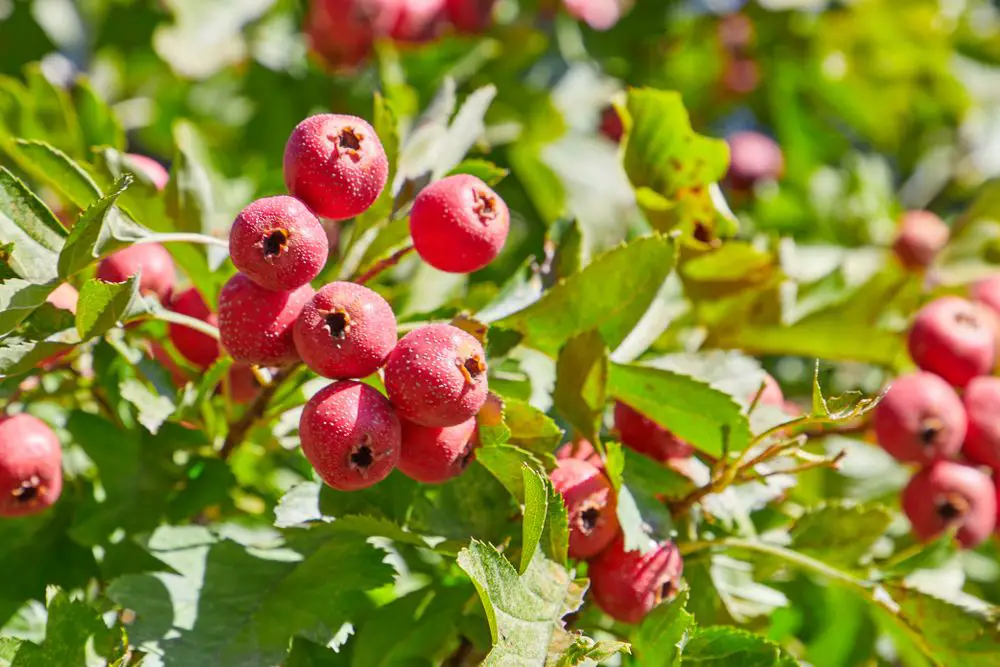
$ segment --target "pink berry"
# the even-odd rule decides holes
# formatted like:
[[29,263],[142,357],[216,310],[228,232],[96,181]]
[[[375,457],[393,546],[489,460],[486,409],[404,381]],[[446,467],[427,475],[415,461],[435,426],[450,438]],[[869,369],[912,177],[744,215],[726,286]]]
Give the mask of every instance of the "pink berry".
[[251,402],[259,394],[261,387],[250,365],[236,363],[230,369],[228,375],[229,390],[230,400],[236,404],[246,404]]
[[599,132],[614,143],[620,143],[624,134],[624,126],[620,115],[617,109],[613,105],[609,105],[602,110]]
[[[781,408],[784,408],[785,400],[781,387],[773,377],[768,373],[764,373],[763,380],[763,389],[760,393],[760,397],[758,401],[758,405],[768,405]],[[751,403],[757,396],[760,387],[759,386],[750,392],[746,398],[747,403]]]
[[503,247],[509,230],[509,211],[503,200],[481,180],[473,176],[461,174],[444,178],[426,187],[417,195],[411,211],[410,226],[414,247],[424,261],[442,271],[457,273],[469,273],[483,268],[495,258]]
[[770,138],[757,132],[747,131],[735,133],[726,139],[730,149],[730,163],[727,180],[734,189],[743,190],[752,188],[757,182],[779,179],[784,172],[784,159],[782,151],[776,142]]
[[1000,314],[1000,272],[979,280],[971,287],[971,295],[974,300],[983,304],[995,313]]
[[972,462],[1000,470],[1000,405],[1000,378],[988,376],[974,378],[967,386],[962,398],[968,417],[968,431],[962,450],[963,454]]
[[488,390],[486,357],[479,341],[461,329],[445,324],[432,324],[414,330],[403,337],[389,355],[385,368],[385,386],[389,397],[401,418],[425,426],[435,427],[454,426],[474,417],[486,400]]
[[572,16],[587,23],[593,29],[602,31],[610,29],[617,23],[622,13],[622,0],[564,0],[565,7]]
[[389,35],[394,39],[401,42],[426,42],[439,34],[443,26],[442,20],[445,14],[445,0],[397,0],[396,8],[397,12],[394,24]]
[[401,425],[388,400],[372,387],[355,381],[340,381],[327,386],[308,401],[301,416],[299,430],[303,453],[326,484],[336,489],[347,491],[365,488],[375,484],[389,475],[399,459],[401,447]]
[[603,611],[618,621],[633,624],[639,623],[651,610],[663,601],[672,598],[678,590],[683,569],[682,558],[675,544],[670,541],[661,542],[644,554],[639,551],[625,551],[623,538],[619,537],[590,564],[588,573],[591,580],[591,591],[594,600]]
[[954,458],[960,450],[967,428],[966,412],[955,390],[938,376],[927,372],[918,372],[896,378],[874,411],[874,429],[879,443],[888,453],[901,462],[927,464],[936,460]]
[[994,365],[996,329],[979,306],[959,297],[946,296],[931,302],[919,311],[909,333],[908,344],[910,353],[914,361],[921,369],[935,373],[956,387],[964,387],[973,377],[988,374]]
[[475,450],[478,445],[476,418],[472,418],[455,426],[443,427],[427,427],[405,421],[401,421],[402,431],[402,448],[397,467],[405,475],[419,482],[430,484],[439,484],[461,475],[475,456]]
[[614,415],[615,427],[623,444],[628,447],[657,461],[663,462],[671,459],[686,458],[695,452],[692,447],[641,413],[619,401],[615,404]]
[[326,233],[319,221],[303,204],[293,197],[275,196],[256,200],[242,210],[233,223],[229,239],[230,256],[236,268],[259,285],[268,289],[278,291],[293,290],[309,282],[320,273],[327,261],[329,246]]
[[62,473],[61,469],[62,453],[60,442],[50,427],[40,420],[26,413],[0,418],[0,517],[17,517],[39,513],[57,501],[62,491]]
[[163,303],[167,302],[174,286],[176,275],[171,255],[162,245],[151,243],[133,245],[112,254],[101,261],[96,272],[96,277],[104,282],[123,283],[141,270],[139,289],[143,295],[154,295]]
[[335,220],[351,218],[367,210],[380,195],[386,184],[388,176],[388,161],[381,143],[373,128],[362,119],[349,115],[320,114],[305,119],[293,131],[286,145],[283,163],[285,182],[290,192],[308,206],[318,215]]
[[293,327],[298,314],[314,293],[312,288],[307,284],[288,292],[275,292],[261,287],[244,275],[238,273],[227,282],[220,293],[218,317],[221,344],[236,361],[257,365],[280,366],[299,359],[293,340]]
[[378,0],[312,0],[304,29],[311,49],[330,65],[336,67],[347,67],[356,65],[370,54],[376,36],[385,35],[392,26],[393,16],[386,1]]
[[996,489],[988,476],[973,467],[947,461],[939,461],[922,470],[913,477],[902,493],[902,507],[910,521],[915,535],[924,542],[934,539],[950,528],[957,527],[957,541],[963,548],[973,548],[986,539],[995,528],[997,507]]
[[585,461],[599,470],[604,471],[604,463],[599,454],[594,447],[592,443],[585,439],[579,438],[560,447],[556,452],[556,460],[575,459]]
[[446,8],[449,19],[459,32],[473,34],[482,33],[489,28],[493,20],[493,10],[498,0],[447,0]]
[[362,378],[372,374],[382,367],[397,341],[396,321],[390,305],[375,292],[363,286],[347,282],[333,282],[321,288],[303,308],[296,321],[294,328],[295,345],[302,359],[310,369],[323,376],[336,379]]
[[151,180],[157,190],[163,190],[169,180],[169,174],[165,168],[157,161],[146,156],[133,153],[129,153],[125,156],[130,159],[134,166],[143,172],[144,175]]
[[61,283],[47,296],[46,301],[57,308],[69,311],[75,315],[79,296],[78,292],[70,283]]
[[562,495],[568,513],[570,533],[569,538],[569,556],[578,559],[591,558],[605,549],[620,532],[620,528],[616,513],[616,499],[610,480],[597,468],[583,460],[570,458],[557,461],[557,468],[550,473],[550,478],[556,491]]
[[948,242],[950,234],[949,227],[936,215],[928,211],[916,210],[907,212],[901,217],[898,233],[893,246],[895,254],[904,267],[910,270],[920,270],[929,266]]
[[[218,342],[210,336],[180,324],[170,323],[168,327],[168,333],[172,342],[182,356],[195,366],[205,369],[212,365],[220,354]],[[192,287],[174,296],[170,310],[216,326],[218,322],[217,316],[211,311],[199,292]]]

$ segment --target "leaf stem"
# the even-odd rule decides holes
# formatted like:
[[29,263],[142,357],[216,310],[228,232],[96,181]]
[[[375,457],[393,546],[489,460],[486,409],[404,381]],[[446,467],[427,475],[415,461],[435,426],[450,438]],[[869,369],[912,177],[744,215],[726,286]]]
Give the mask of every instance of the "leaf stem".
[[359,284],[365,284],[376,277],[385,270],[397,264],[415,248],[411,245],[407,245],[389,256],[377,262],[365,272],[352,278],[352,282]]
[[229,244],[227,240],[217,238],[207,235],[195,233],[155,233],[134,241],[133,245],[152,243],[165,243],[178,242],[217,246],[229,249]]
[[231,426],[219,454],[222,460],[227,460],[238,445],[244,441],[248,432],[263,414],[268,404],[284,381],[290,377],[299,367],[299,362],[283,368],[274,375],[270,384],[262,389],[241,418]]

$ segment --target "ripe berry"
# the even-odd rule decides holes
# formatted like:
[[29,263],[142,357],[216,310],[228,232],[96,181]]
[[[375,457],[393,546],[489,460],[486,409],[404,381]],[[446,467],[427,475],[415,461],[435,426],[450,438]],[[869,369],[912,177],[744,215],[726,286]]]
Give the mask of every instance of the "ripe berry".
[[946,296],[929,303],[919,311],[909,333],[908,344],[910,353],[914,361],[921,369],[935,373],[953,385],[963,387],[975,376],[988,374],[993,366],[995,354],[995,330],[992,323],[977,305],[958,297]]
[[438,427],[457,425],[475,416],[485,402],[488,389],[486,360],[481,344],[474,337],[462,330],[447,324],[433,324],[416,329],[403,337],[390,354],[385,366],[385,386],[390,399],[402,419],[425,426]]
[[745,57],[736,57],[726,55],[723,60],[723,71],[721,82],[723,89],[730,94],[738,96],[748,95],[758,88],[761,78],[760,69],[758,64],[754,59]]
[[370,54],[376,36],[385,36],[391,28],[395,15],[391,5],[399,0],[313,0],[306,20],[305,30],[312,50],[317,53],[331,66],[343,67],[356,65]]
[[579,438],[560,447],[556,452],[556,456],[557,460],[573,459],[584,461],[602,471],[604,470],[604,463],[599,454],[594,448],[592,443],[585,439]]
[[727,179],[730,185],[737,190],[751,189],[755,184],[761,181],[779,179],[784,170],[784,159],[781,149],[774,140],[758,132],[746,131],[735,133],[726,139],[730,149],[730,163]]
[[607,30],[614,26],[620,18],[622,9],[619,0],[564,0],[567,11],[574,17],[585,22],[593,29],[602,31]]
[[785,400],[781,387],[773,377],[768,373],[764,373],[763,380],[763,389],[761,392],[759,386],[753,389],[748,395],[746,399],[747,404],[752,403],[757,396],[758,391],[760,391],[760,396],[758,400],[758,405],[769,405],[781,408],[784,408]]
[[245,404],[250,402],[257,396],[260,391],[261,387],[250,365],[237,363],[232,366],[229,371],[228,376],[230,399],[234,404]]
[[47,296],[46,301],[57,308],[65,310],[75,314],[79,296],[78,292],[70,283],[61,283]]
[[949,228],[937,215],[928,211],[916,210],[906,212],[900,220],[899,229],[893,248],[895,254],[904,267],[910,270],[919,270],[928,267],[948,242],[950,233]]
[[235,220],[230,231],[229,247],[234,267],[261,286],[276,291],[291,290],[309,282],[320,273],[327,261],[329,246],[326,233],[319,221],[304,205],[293,197],[276,196],[256,200],[242,210]]
[[442,271],[457,273],[468,273],[483,268],[497,256],[504,245],[509,229],[509,211],[503,200],[481,180],[473,176],[461,174],[444,178],[426,187],[417,195],[411,211],[410,228],[414,246],[419,255],[430,265]]
[[621,117],[614,105],[609,105],[602,111],[599,129],[600,133],[615,143],[620,143],[624,133],[624,126]]
[[653,459],[661,462],[677,458],[685,458],[693,454],[693,448],[649,418],[624,403],[617,401],[614,410],[614,422],[622,443],[632,449]]
[[454,426],[444,427],[427,427],[401,420],[402,432],[401,441],[402,447],[397,467],[405,475],[419,482],[431,484],[439,484],[461,475],[475,456],[475,449],[478,445],[476,418],[473,418]]
[[387,477],[399,459],[401,446],[401,425],[392,407],[384,396],[370,386],[354,381],[339,381],[321,390],[307,403],[301,416],[299,429],[303,453],[323,480],[331,487],[345,491],[361,489],[371,486]]
[[157,161],[149,157],[133,153],[129,153],[125,155],[133,164],[137,168],[142,171],[144,175],[152,181],[157,190],[163,190],[169,180],[169,174],[165,168]]
[[0,418],[0,517],[15,517],[35,514],[54,504],[59,497],[62,489],[61,448],[58,438],[48,425],[31,415],[23,413],[17,415]]
[[1000,470],[1000,413],[1000,378],[984,376],[975,378],[967,385],[962,398],[968,418],[968,430],[962,450],[963,454],[972,462]]
[[928,464],[935,460],[953,458],[960,450],[967,431],[967,418],[961,400],[953,388],[938,376],[927,372],[918,372],[896,378],[874,411],[874,428],[879,443],[888,453],[901,462]]
[[675,544],[670,541],[661,542],[645,554],[638,551],[625,551],[623,538],[619,537],[589,565],[592,597],[599,607],[616,620],[633,624],[638,623],[658,604],[673,597],[678,589],[683,568],[683,561]]
[[995,527],[997,506],[996,489],[988,476],[973,467],[947,461],[939,461],[922,470],[913,477],[902,493],[902,506],[912,525],[913,531],[921,541],[930,541],[953,527],[957,527],[957,540],[963,548],[973,548],[987,538]]
[[[220,354],[218,342],[210,336],[180,324],[170,323],[168,327],[168,333],[172,342],[182,356],[195,366],[205,369],[212,365]],[[172,311],[215,325],[219,322],[217,316],[211,311],[199,292],[192,287],[174,296],[170,306]]]
[[361,378],[377,372],[397,343],[396,320],[388,303],[375,292],[363,286],[347,282],[333,282],[321,288],[303,308],[294,325],[294,339],[297,350],[308,367],[318,374],[335,379]]
[[218,315],[221,344],[235,360],[249,364],[278,366],[298,360],[293,337],[293,327],[298,314],[314,293],[313,289],[307,284],[288,292],[274,292],[261,287],[244,275],[238,273],[227,282],[220,293]]
[[96,277],[105,282],[121,283],[126,281],[141,269],[139,289],[143,295],[155,295],[161,302],[166,303],[174,286],[176,275],[171,255],[162,245],[150,243],[133,245],[110,255],[101,261],[97,268]]
[[616,510],[616,498],[610,481],[599,469],[584,461],[576,459],[564,459],[557,461],[557,468],[549,474],[556,491],[562,495],[568,513],[570,533],[568,556],[578,559],[592,558],[606,548],[620,531]]
[[497,0],[447,0],[446,7],[447,14],[449,19],[459,32],[474,34],[480,33],[488,29],[492,22],[493,10]]
[[439,34],[443,25],[442,21],[445,10],[445,0],[397,0],[395,21],[390,31],[390,36],[395,40],[402,42],[423,42],[433,38]]
[[1000,273],[997,273],[980,280],[973,285],[971,289],[971,295],[974,300],[983,304],[995,313],[1000,314]]
[[351,218],[367,210],[380,195],[386,184],[388,176],[388,161],[382,145],[373,128],[362,119],[349,115],[319,114],[305,119],[294,129],[286,145],[283,163],[285,182],[290,192],[308,206],[318,215],[335,220]]

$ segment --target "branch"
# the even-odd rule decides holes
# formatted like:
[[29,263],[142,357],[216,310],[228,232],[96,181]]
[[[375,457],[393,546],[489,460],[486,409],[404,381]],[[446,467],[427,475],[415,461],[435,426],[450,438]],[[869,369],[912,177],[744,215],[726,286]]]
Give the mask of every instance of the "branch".
[[415,248],[411,245],[407,245],[389,256],[377,262],[365,272],[352,278],[353,282],[363,285],[376,277],[385,270],[397,264]]
[[247,434],[263,414],[269,403],[283,382],[299,368],[299,364],[295,363],[282,369],[275,374],[270,384],[263,388],[247,409],[244,415],[231,426],[219,454],[222,460],[227,460],[237,446],[245,440]]

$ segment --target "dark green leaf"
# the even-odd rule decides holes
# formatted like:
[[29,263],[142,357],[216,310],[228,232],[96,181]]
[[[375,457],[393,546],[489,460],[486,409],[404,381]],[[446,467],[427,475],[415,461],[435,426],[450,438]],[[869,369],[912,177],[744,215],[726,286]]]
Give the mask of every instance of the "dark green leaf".
[[114,646],[114,630],[109,630],[98,612],[81,601],[71,601],[66,594],[60,591],[49,601],[45,640],[39,645],[27,642],[21,645],[12,663],[12,667],[49,667],[56,665],[71,667],[87,667],[86,648],[91,639],[97,652],[111,658],[110,651]]
[[734,627],[716,626],[698,629],[684,646],[681,664],[703,667],[796,667],[799,663],[777,645],[758,635]]
[[693,631],[694,617],[685,609],[690,595],[690,589],[686,588],[679,592],[672,601],[660,604],[645,618],[631,637],[635,654],[644,667],[679,667],[681,660],[682,641]]
[[519,571],[519,575],[524,575],[538,547],[546,521],[548,498],[546,487],[546,478],[540,473],[527,465],[522,465],[522,474],[525,493],[522,527],[522,551]]
[[99,97],[93,87],[87,79],[79,79],[75,89],[75,95],[80,124],[86,146],[94,147],[101,146],[106,146],[119,150],[124,150],[126,145],[126,139],[124,130],[109,105]]
[[876,505],[846,505],[838,503],[831,503],[810,510],[796,521],[791,530],[792,541],[790,548],[813,556],[825,562],[845,566],[854,566],[886,531],[894,517],[887,508]]
[[550,479],[546,479],[547,503],[547,518],[542,538],[543,551],[548,558],[565,567],[567,565],[568,551],[569,527],[568,512],[562,495],[556,491]]
[[68,234],[48,208],[18,179],[5,168],[0,167],[0,237],[4,244],[13,243],[13,247],[7,255],[4,261],[16,274],[30,282],[43,283],[56,279],[55,262]]
[[65,153],[45,142],[20,140],[17,143],[18,154],[26,161],[25,166],[34,176],[54,189],[74,205],[82,209],[102,195],[97,185],[82,167]]

